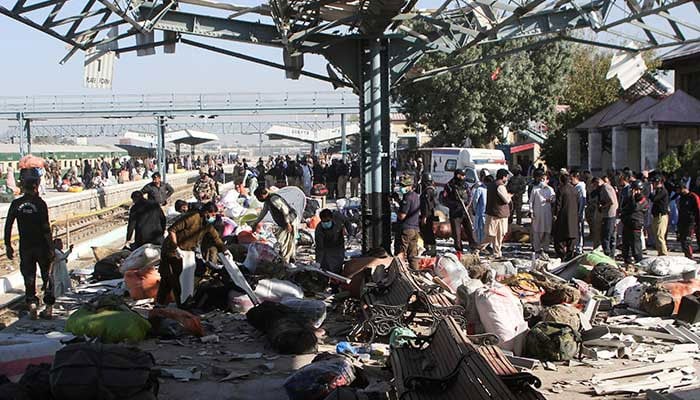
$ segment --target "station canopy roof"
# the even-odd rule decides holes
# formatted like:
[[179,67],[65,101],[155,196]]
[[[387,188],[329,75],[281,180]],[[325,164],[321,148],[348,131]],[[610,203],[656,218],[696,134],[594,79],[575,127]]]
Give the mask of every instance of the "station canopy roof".
[[[213,141],[218,141],[219,139],[216,134],[188,129],[166,132],[165,137],[165,143],[197,145]],[[147,148],[156,147],[157,143],[157,138],[155,134],[147,132],[126,131],[120,142],[122,144],[126,144],[139,145]]]
[[166,143],[197,145],[213,141],[218,141],[219,139],[216,134],[188,129],[184,129],[182,130],[173,131],[165,133],[165,139]]

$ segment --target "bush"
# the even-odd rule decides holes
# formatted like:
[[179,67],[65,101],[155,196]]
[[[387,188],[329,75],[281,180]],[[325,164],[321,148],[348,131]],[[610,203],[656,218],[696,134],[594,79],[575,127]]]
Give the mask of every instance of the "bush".
[[681,168],[681,164],[675,151],[671,149],[671,151],[662,157],[658,164],[657,168],[664,173],[669,174],[673,174]]

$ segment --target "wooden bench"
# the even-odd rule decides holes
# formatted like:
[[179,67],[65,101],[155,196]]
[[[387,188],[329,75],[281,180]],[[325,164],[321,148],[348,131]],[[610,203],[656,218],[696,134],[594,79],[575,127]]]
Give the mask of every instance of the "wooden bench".
[[410,345],[392,350],[389,362],[394,376],[394,386],[399,400],[455,399],[466,400],[486,399],[509,400],[523,399],[519,393],[515,392],[505,384],[503,379],[499,377],[479,351],[470,343],[454,319],[449,316],[441,321],[432,335],[409,341]]
[[350,336],[358,340],[374,340],[376,336],[387,337],[395,327],[406,326],[413,322],[418,312],[425,312],[434,330],[439,321],[449,315],[466,327],[463,307],[455,305],[438,293],[429,295],[425,293],[412,277],[411,273],[400,258],[395,257],[390,264],[384,271],[385,275],[378,281],[365,284],[365,292],[362,297],[364,321],[353,329]]
[[519,398],[525,400],[545,400],[544,396],[539,392],[533,389],[533,386],[537,388],[541,387],[541,381],[535,376],[527,372],[519,372],[508,359],[501,349],[495,346],[475,346],[476,350],[482,355],[494,371],[511,390],[519,394]]

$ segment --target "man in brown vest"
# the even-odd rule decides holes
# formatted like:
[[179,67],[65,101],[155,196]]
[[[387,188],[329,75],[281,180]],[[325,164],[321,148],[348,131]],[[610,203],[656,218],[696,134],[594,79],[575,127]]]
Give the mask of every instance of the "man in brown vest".
[[510,214],[510,205],[512,195],[508,193],[505,185],[508,179],[509,172],[503,168],[497,171],[495,181],[488,185],[487,190],[486,216],[485,227],[485,237],[479,249],[483,250],[488,244],[492,245],[494,256],[498,259],[502,258],[501,248],[503,239],[508,230],[508,218]]

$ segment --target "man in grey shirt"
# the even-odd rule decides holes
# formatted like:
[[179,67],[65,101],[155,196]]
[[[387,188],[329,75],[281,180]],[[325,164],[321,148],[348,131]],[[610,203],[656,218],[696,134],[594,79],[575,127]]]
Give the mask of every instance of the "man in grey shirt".
[[616,192],[610,183],[610,178],[604,175],[601,179],[602,184],[600,192],[599,207],[602,217],[602,231],[601,235],[603,251],[607,255],[614,258],[616,245],[616,234],[615,229],[618,206],[618,201]]

